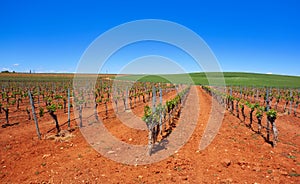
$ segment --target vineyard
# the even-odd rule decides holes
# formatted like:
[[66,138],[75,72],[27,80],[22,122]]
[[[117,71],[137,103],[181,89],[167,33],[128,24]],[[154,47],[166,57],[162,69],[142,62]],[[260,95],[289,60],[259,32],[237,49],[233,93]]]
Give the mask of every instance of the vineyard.
[[[299,89],[289,87],[260,87],[235,85],[224,87],[201,85],[193,85],[181,83],[173,84],[163,81],[150,80],[146,81],[132,81],[130,76],[114,80],[114,76],[99,76],[93,84],[88,76],[83,76],[74,83],[72,75],[51,77],[41,75],[36,78],[2,76],[0,82],[0,92],[1,154],[0,159],[1,163],[0,178],[5,183],[31,182],[36,183],[48,182],[52,183],[73,181],[87,183],[119,182],[132,183],[167,183],[171,182],[182,183],[191,183],[215,181],[226,183],[238,183],[242,181],[260,182],[264,183],[299,182],[300,153],[299,142],[300,93]],[[185,146],[165,160],[149,166],[134,166],[119,164],[105,158],[92,149],[84,140],[79,130],[97,123],[101,121],[115,137],[129,144],[140,145],[147,145],[147,155],[155,155],[155,146],[168,138],[181,122],[180,120],[196,109],[193,95],[198,95],[200,99],[200,107],[199,118],[193,135]],[[214,101],[226,109],[222,126],[216,138],[206,150],[198,150],[200,139],[211,112],[210,105]],[[136,119],[138,130],[123,124],[121,120],[133,114]],[[108,149],[107,154],[114,153]]]
[[[250,129],[254,131],[253,127],[254,117],[257,121],[257,128],[256,132],[260,135],[263,127],[266,131],[265,140],[269,142],[274,146],[278,140],[278,132],[275,121],[277,117],[278,112],[283,114],[292,115],[298,118],[299,110],[300,94],[300,90],[287,89],[283,89],[261,88],[253,88],[229,87],[223,92],[219,90],[215,87],[202,86],[203,89],[217,100],[220,104],[224,105],[227,110],[243,122],[246,123],[246,117],[248,117],[249,121],[247,125]],[[272,126],[273,138],[272,143],[270,140],[270,125]],[[265,121],[263,121],[263,117],[266,117]]]

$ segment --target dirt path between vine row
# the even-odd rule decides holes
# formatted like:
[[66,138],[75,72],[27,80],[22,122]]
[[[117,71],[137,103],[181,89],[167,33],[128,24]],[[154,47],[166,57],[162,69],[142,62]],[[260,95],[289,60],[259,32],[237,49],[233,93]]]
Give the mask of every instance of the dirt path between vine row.
[[[187,143],[179,150],[164,160],[153,164],[132,166],[115,162],[103,156],[96,151],[85,140],[74,120],[71,123],[72,127],[77,127],[71,133],[65,132],[65,137],[59,139],[49,134],[44,133],[42,141],[37,139],[33,122],[18,118],[19,125],[4,128],[0,128],[1,139],[0,144],[0,183],[300,183],[300,131],[299,118],[285,115],[280,115],[276,121],[278,126],[280,141],[274,149],[262,136],[257,134],[229,112],[226,112],[221,127],[216,136],[206,149],[199,151],[199,145],[208,121],[211,110],[212,98],[198,87],[194,88],[188,98],[192,98],[198,93],[200,100],[199,118],[194,131]],[[116,118],[111,110],[108,117],[103,123],[121,140],[133,144],[147,144],[147,132],[140,130],[132,130],[128,134],[128,128],[124,128]],[[50,118],[41,123],[41,132],[46,132],[55,126]],[[194,112],[196,103],[184,106],[181,118],[185,119],[189,112]],[[62,113],[59,117],[59,122],[66,122],[67,115]],[[104,118],[104,112],[100,111],[99,116]],[[66,125],[61,128],[66,130]]]

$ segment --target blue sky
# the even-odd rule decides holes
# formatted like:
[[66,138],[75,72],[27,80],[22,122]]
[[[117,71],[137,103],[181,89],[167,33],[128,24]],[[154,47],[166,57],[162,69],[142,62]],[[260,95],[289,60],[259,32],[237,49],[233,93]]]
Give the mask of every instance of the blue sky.
[[[202,37],[215,54],[221,66],[223,71],[236,71],[300,75],[300,4],[297,0],[247,1],[232,0],[220,1],[171,1],[167,0],[161,1],[156,0],[148,1],[133,0],[127,1],[72,1],[40,0],[18,1],[13,0],[7,1],[1,0],[0,5],[0,70],[5,70],[45,72],[75,72],[78,63],[81,56],[90,44],[99,36],[106,31],[114,27],[127,22],[142,19],[161,19],[176,22],[192,30]],[[177,60],[184,63],[186,71],[197,71],[202,69],[195,68],[191,61],[183,61],[189,57],[178,53],[171,47],[156,43],[145,43],[127,47],[116,54],[118,58],[107,63],[102,72],[118,73],[125,64],[135,58],[148,54],[174,57],[178,54]],[[151,49],[147,52],[147,48],[161,48],[155,50]]]

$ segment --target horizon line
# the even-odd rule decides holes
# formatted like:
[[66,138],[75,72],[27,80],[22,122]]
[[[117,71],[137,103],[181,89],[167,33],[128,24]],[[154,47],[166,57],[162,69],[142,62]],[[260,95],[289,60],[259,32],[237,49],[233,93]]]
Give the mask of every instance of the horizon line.
[[250,74],[269,75],[289,76],[292,77],[300,77],[300,75],[283,74],[273,73],[264,73],[254,72],[244,71],[246,72],[240,71],[233,71],[215,72],[197,72],[179,73],[169,73],[165,74],[153,73],[133,74],[135,73],[122,74],[112,73],[85,73],[67,72],[31,72],[33,73],[27,72],[12,72],[2,71],[0,74],[39,74],[61,74],[76,75],[74,74],[87,75],[178,75],[193,74],[197,74],[202,73],[200,74],[207,73],[237,73]]

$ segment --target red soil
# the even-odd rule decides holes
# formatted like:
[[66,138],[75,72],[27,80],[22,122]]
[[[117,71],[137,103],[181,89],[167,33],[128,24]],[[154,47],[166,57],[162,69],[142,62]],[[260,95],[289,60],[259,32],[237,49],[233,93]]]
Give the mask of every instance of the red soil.
[[[180,150],[164,160],[154,164],[139,166],[133,166],[117,163],[101,155],[90,146],[83,137],[74,120],[70,123],[74,131],[68,133],[66,123],[61,127],[67,135],[63,138],[54,137],[55,130],[47,132],[55,127],[52,120],[48,114],[40,120],[40,127],[43,139],[38,141],[33,120],[29,121],[26,116],[18,112],[11,112],[10,123],[19,122],[18,125],[0,128],[1,139],[0,144],[0,183],[7,183],[300,183],[299,175],[300,171],[300,129],[299,118],[291,115],[280,115],[276,121],[279,132],[279,142],[275,148],[265,141],[263,137],[250,129],[242,122],[230,113],[226,111],[222,125],[217,135],[210,145],[204,150],[198,151],[199,144],[210,114],[211,97],[202,90],[197,87],[200,103],[199,119],[193,134],[187,143]],[[147,131],[133,130],[120,123],[111,109],[108,118],[104,118],[104,123],[116,137],[131,144],[147,144]],[[65,123],[68,116],[60,111],[58,117],[61,124]],[[142,109],[142,104],[132,111],[140,116]],[[100,106],[99,111],[99,117],[105,117],[104,107]],[[184,107],[183,111],[189,112],[194,107],[193,104]],[[3,112],[0,116],[1,125],[5,123],[5,116]],[[266,136],[265,129],[262,136]],[[257,130],[256,124],[253,130]],[[113,108],[110,103],[109,108]],[[70,118],[74,119],[74,115]]]

